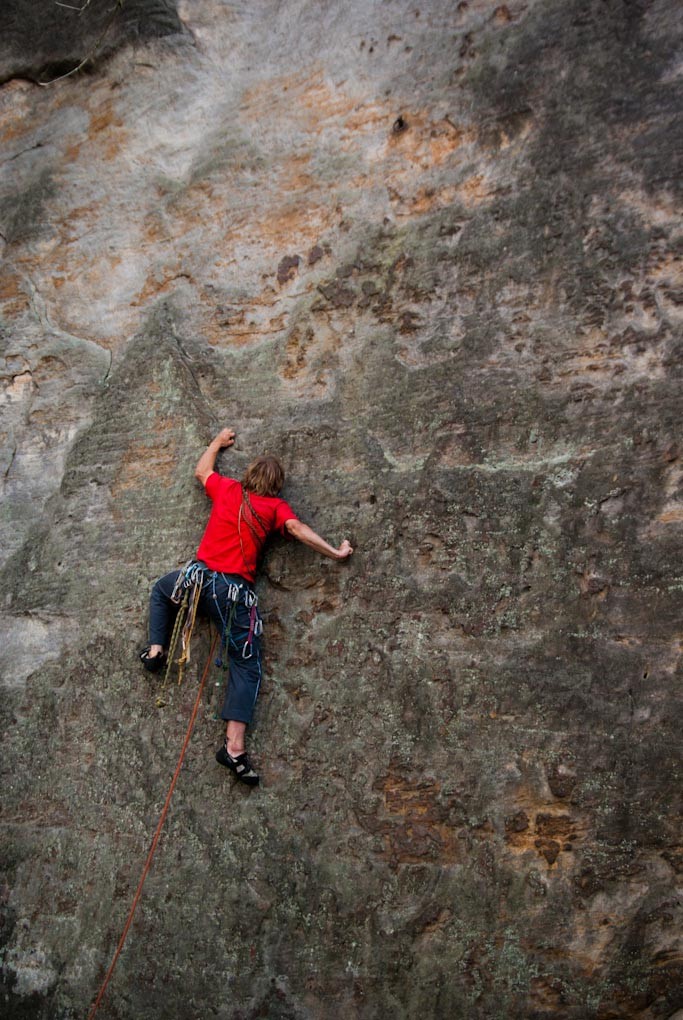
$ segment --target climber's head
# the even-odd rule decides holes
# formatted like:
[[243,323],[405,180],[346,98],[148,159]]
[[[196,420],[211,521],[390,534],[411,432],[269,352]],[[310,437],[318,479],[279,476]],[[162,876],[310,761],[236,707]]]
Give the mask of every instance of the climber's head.
[[248,492],[263,496],[277,496],[282,488],[285,478],[284,471],[279,461],[274,456],[263,456],[255,459],[248,467],[242,481],[243,487]]

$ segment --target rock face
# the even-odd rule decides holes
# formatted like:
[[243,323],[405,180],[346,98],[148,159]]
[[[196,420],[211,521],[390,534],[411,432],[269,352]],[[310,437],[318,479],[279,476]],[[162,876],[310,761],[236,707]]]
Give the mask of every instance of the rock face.
[[[142,901],[99,1015],[138,1020],[169,1018],[590,1018],[667,1018],[683,1005],[680,895],[680,718],[683,498],[680,424],[683,282],[676,200],[680,179],[681,8],[671,0],[487,0],[374,3],[324,0],[121,4],[106,41],[101,30],[112,8],[94,2],[81,13],[16,1],[4,5],[0,87],[3,548],[2,585],[2,1017],[85,1018],[117,943],[172,774],[209,641],[202,631],[188,678],[156,708],[158,688],[137,666],[151,580],[193,554],[208,511],[191,471],[216,429],[233,425],[239,440],[220,468],[234,474],[262,450],[280,453],[289,476],[284,495],[317,530],[358,550],[346,567],[281,542],[269,551],[259,588],[266,621],[267,670],[250,747],[263,779],[257,792],[235,787],[214,761],[219,675],[212,679]],[[38,85],[90,57],[86,71],[43,88]]]

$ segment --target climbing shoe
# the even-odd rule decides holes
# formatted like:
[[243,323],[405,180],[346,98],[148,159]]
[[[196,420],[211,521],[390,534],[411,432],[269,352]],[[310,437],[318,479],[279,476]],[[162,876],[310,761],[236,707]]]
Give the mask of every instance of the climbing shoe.
[[250,786],[256,786],[259,782],[259,777],[253,768],[246,753],[243,753],[238,756],[233,758],[228,752],[224,743],[216,753],[216,761],[232,771],[238,780]]
[[156,673],[160,671],[165,667],[167,658],[164,653],[157,654],[156,656],[150,657],[149,653],[150,647],[148,646],[140,652],[139,657],[145,669],[153,673]]

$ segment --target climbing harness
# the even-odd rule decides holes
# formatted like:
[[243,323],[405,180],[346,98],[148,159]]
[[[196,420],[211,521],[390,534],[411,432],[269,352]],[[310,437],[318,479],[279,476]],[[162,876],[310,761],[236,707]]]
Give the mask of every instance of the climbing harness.
[[[253,638],[261,636],[263,625],[258,610],[258,599],[254,591],[242,584],[230,580],[222,573],[209,570],[202,561],[190,560],[180,571],[171,595],[171,601],[179,606],[171,637],[164,677],[156,704],[160,708],[165,706],[164,694],[173,666],[178,665],[178,685],[182,682],[184,671],[191,658],[191,642],[202,592],[206,591],[213,598],[220,621],[220,653],[215,665],[227,671],[230,654],[230,635],[237,606],[241,600],[250,612],[250,620],[248,636],[240,650],[242,658],[249,659],[253,653]],[[226,592],[220,596],[215,588],[219,577],[226,585]],[[175,659],[179,641],[182,649],[179,658]]]
[[218,636],[214,634],[210,650],[201,679],[184,740],[162,811],[150,847],[140,880],[137,887],[129,913],[111,963],[87,1019],[93,1020],[101,1003],[126,940],[142,891],[143,886],[151,865],[168,811],[172,795],[183,764],[185,754],[191,738],[199,709],[204,688],[211,664]]

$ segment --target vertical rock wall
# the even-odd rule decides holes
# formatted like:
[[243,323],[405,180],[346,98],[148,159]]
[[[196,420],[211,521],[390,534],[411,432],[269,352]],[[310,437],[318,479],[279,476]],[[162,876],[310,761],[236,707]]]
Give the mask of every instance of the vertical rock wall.
[[[114,951],[179,750],[209,637],[202,633],[189,679],[156,707],[158,689],[137,667],[151,580],[193,553],[208,510],[191,472],[203,445],[222,424],[236,427],[239,441],[221,468],[236,473],[259,451],[280,453],[289,475],[285,494],[304,518],[333,541],[349,535],[358,551],[342,568],[301,547],[274,545],[258,588],[266,620],[266,676],[250,746],[263,778],[259,791],[237,788],[216,764],[218,676],[213,676],[152,871],[101,1014],[128,1020],[179,1018],[571,1018],[669,1017],[683,1005],[680,935],[680,714],[683,503],[680,424],[681,373],[680,78],[681,9],[666,0],[530,0],[409,3],[190,0],[124,4],[106,42],[99,45],[104,5],[36,20],[34,5],[6,4],[0,69],[0,193],[3,513],[2,522],[2,1013],[9,1018],[83,1018]],[[39,86],[93,54],[89,72]]]

